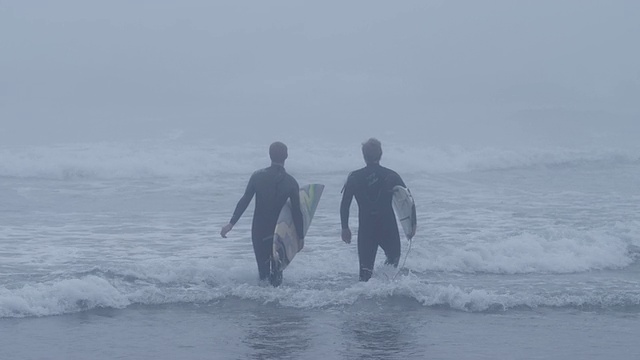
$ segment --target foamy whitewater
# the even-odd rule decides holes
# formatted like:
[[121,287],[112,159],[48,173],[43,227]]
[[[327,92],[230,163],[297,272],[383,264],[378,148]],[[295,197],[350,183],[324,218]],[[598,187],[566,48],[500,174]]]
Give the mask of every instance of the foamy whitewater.
[[[203,142],[188,144],[169,140],[132,143],[95,143],[32,147],[0,147],[0,359],[454,359],[640,359],[640,159],[638,149],[594,148],[489,148],[433,147],[417,144],[384,143],[383,164],[400,172],[417,202],[419,228],[401,272],[384,266],[381,249],[371,282],[358,283],[356,246],[341,243],[339,216],[340,191],[349,171],[363,166],[358,144],[290,143],[287,169],[301,184],[320,183],[327,185],[302,250],[285,272],[282,288],[260,285],[250,239],[252,204],[226,240],[219,236],[219,228],[228,221],[252,171],[268,165],[267,143],[226,146]],[[351,214],[351,230],[357,231],[357,209],[354,202]],[[409,244],[403,239],[403,261]]]

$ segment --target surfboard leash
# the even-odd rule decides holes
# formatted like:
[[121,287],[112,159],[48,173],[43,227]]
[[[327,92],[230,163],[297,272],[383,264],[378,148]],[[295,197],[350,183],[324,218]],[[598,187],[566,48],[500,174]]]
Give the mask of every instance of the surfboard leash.
[[393,281],[396,278],[405,266],[408,255],[411,249],[412,243],[412,239],[410,239],[409,242],[409,246],[405,255],[402,266],[399,269],[392,279]]

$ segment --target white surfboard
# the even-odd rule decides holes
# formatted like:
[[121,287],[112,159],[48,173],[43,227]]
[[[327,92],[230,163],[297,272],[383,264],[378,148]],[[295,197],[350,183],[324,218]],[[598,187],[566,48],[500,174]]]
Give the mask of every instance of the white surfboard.
[[410,240],[415,233],[417,226],[415,203],[409,189],[398,185],[393,188],[392,204],[397,217],[400,222],[404,232],[408,239]]

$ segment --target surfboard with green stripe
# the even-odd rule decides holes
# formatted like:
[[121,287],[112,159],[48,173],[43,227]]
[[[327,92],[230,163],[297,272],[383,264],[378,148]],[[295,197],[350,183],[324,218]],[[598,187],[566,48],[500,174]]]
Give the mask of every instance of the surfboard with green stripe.
[[[304,246],[304,239],[299,239],[296,231],[291,212],[291,205],[290,200],[283,206],[277,222],[273,241],[272,264],[276,271],[282,271],[289,265],[295,256]],[[306,235],[308,229],[320,200],[324,187],[322,184],[311,184],[300,187],[300,200],[301,210],[303,217],[303,234]]]

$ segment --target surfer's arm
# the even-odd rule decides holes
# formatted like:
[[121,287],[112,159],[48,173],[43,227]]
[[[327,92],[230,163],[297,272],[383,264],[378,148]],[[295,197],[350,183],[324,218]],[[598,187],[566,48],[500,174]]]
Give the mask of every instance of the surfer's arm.
[[232,217],[229,224],[235,225],[236,223],[247,208],[251,201],[255,193],[255,173],[250,179],[247,186],[244,194],[238,202]]
[[342,229],[349,229],[349,216],[350,208],[354,194],[350,182],[351,177],[349,177],[344,187],[342,192],[343,194],[341,202],[340,210],[341,224]]
[[340,211],[342,231],[341,236],[342,240],[346,243],[350,245],[352,236],[348,223],[350,206],[353,198],[353,193],[349,191],[343,190],[343,195],[341,203]]
[[304,239],[303,218],[300,205],[300,196],[299,192],[300,192],[297,182],[292,190],[290,197],[292,214],[293,221],[299,239]]
[[411,239],[415,236],[417,228],[417,217],[415,203],[412,207],[412,219],[414,219],[414,223],[415,225],[413,228],[413,232],[409,235],[409,239]]

